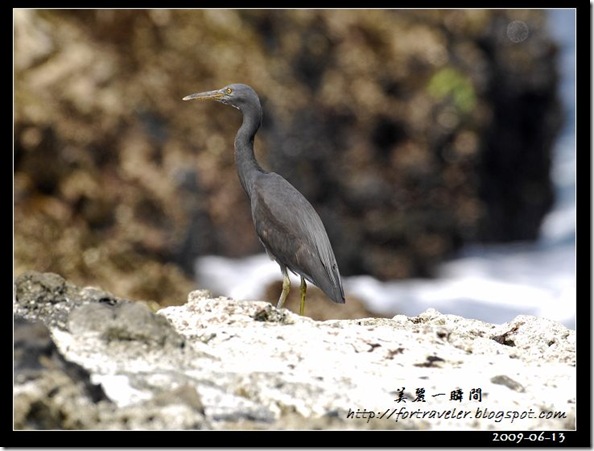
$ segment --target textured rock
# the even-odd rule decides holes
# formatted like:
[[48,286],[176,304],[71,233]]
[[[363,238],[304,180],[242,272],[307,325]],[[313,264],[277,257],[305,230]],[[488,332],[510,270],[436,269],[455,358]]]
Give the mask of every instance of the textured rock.
[[[143,304],[120,300],[115,307],[91,299],[71,309],[65,328],[53,323],[50,306],[58,305],[47,292],[42,297],[37,290],[35,301],[21,298],[14,305],[17,312],[23,305],[46,302],[29,312],[50,326],[52,345],[47,332],[20,334],[36,343],[42,338],[42,348],[81,370],[67,372],[63,364],[38,368],[33,376],[15,378],[15,428],[126,429],[434,429],[548,430],[575,429],[575,333],[552,321],[523,315],[506,324],[495,325],[429,310],[417,317],[369,318],[358,320],[315,321],[264,302],[240,302],[225,298],[214,298],[204,291],[191,292],[187,304],[163,308],[155,315]],[[20,352],[15,354],[17,368],[32,367]],[[55,275],[29,274],[28,283],[46,278],[56,280]],[[43,422],[34,407],[44,405]],[[100,386],[101,390],[92,396],[89,388]],[[62,397],[48,396],[57,387]],[[559,417],[538,418],[542,413]]]
[[46,326],[40,322],[33,322],[16,316],[14,330],[15,387],[14,394],[14,425],[16,429],[78,429],[91,426],[97,422],[94,416],[95,404],[101,401],[109,402],[101,387],[91,382],[89,373],[83,368],[65,359],[56,347]]
[[[143,303],[119,299],[110,294],[94,288],[79,288],[67,282],[58,275],[29,272],[15,281],[15,413],[15,429],[201,429],[205,422],[199,396],[193,387],[185,383],[187,378],[175,368],[163,369],[158,362],[162,359],[169,362],[184,349],[185,339],[176,332],[165,318],[156,315]],[[162,377],[159,370],[173,373]],[[122,402],[122,396],[126,396],[127,402]]]
[[28,271],[15,278],[15,312],[25,318],[33,319],[42,318],[48,326],[66,329],[69,316],[73,309],[91,301],[100,304],[115,304],[121,300],[109,293],[90,287],[81,289],[69,283],[56,273],[40,273],[36,271]]

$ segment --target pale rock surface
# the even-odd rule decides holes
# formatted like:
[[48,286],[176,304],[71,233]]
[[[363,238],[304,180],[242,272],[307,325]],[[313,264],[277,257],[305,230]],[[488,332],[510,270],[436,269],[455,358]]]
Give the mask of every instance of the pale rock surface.
[[[369,318],[354,320],[315,321],[259,301],[238,301],[222,297],[214,298],[206,291],[193,291],[185,305],[163,308],[155,314],[143,303],[124,301],[100,290],[79,289],[55,275],[31,274],[16,280],[14,311],[21,334],[15,342],[15,429],[381,429],[484,430],[568,430],[575,428],[576,379],[575,332],[553,321],[523,315],[506,324],[496,325],[428,310],[417,317]],[[472,390],[480,389],[481,399],[470,399]],[[461,401],[450,397],[455,391],[461,390]],[[34,334],[36,342],[27,341]]]

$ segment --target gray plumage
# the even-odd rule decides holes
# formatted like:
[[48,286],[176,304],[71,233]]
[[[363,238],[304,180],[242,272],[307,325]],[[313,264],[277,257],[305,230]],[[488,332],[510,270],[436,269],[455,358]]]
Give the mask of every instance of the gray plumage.
[[317,286],[332,300],[337,303],[344,303],[345,299],[338,266],[326,231],[320,218],[312,206],[298,190],[278,174],[264,171],[255,159],[253,147],[254,137],[261,124],[262,112],[258,96],[251,87],[241,84],[233,84],[218,90],[184,96],[184,100],[200,99],[205,100],[212,99],[239,109],[243,115],[243,122],[237,133],[235,140],[235,160],[240,181],[251,202],[252,217],[257,234],[269,256],[278,263],[283,274],[283,290],[278,304],[279,308],[284,304],[290,285],[287,273],[287,269],[301,276],[301,314],[303,314],[306,287],[305,279]]

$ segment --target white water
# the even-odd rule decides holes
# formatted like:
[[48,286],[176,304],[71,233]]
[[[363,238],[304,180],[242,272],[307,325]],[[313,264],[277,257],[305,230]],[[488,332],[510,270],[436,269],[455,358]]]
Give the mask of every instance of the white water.
[[[437,279],[381,282],[369,276],[348,277],[343,280],[348,303],[349,295],[363,299],[372,310],[386,314],[416,315],[431,307],[441,312],[497,323],[509,321],[521,313],[545,317],[559,321],[569,327],[575,328],[576,303],[575,266],[575,133],[574,127],[575,95],[575,14],[573,10],[552,10],[550,14],[549,29],[561,46],[560,63],[561,82],[560,93],[565,109],[566,123],[555,147],[552,177],[556,192],[556,203],[542,225],[541,238],[535,243],[523,243],[510,245],[474,246],[464,249],[457,258],[442,265]],[[281,278],[278,266],[264,254],[237,260],[233,260],[215,256],[200,257],[196,262],[196,275],[199,285],[217,294],[227,295],[236,299],[261,299],[267,284]],[[294,276],[293,281],[295,285],[300,282]]]

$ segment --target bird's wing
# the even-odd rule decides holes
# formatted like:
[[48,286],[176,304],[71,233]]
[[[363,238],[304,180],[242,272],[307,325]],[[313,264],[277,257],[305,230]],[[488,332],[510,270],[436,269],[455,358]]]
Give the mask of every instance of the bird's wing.
[[256,179],[251,198],[252,213],[257,234],[269,254],[278,262],[318,286],[332,299],[337,302],[345,302],[337,263],[324,226],[316,211],[300,192],[282,177],[274,173],[264,173]]

